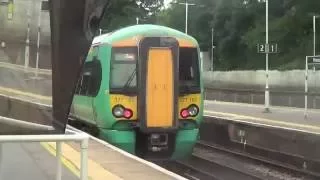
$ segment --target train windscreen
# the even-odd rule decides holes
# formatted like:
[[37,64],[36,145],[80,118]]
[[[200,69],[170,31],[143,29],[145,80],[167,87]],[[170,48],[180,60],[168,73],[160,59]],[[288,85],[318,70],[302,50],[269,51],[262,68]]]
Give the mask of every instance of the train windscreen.
[[111,67],[110,78],[111,76],[110,83],[110,90],[113,91],[128,91],[133,90],[136,88],[137,84],[136,72],[137,54],[137,48],[135,47],[122,47],[120,48],[113,48],[112,53]]
[[[137,48],[131,47],[130,48],[126,47],[122,47],[120,48],[113,48],[112,52],[111,69],[110,90],[113,91],[122,91],[120,92],[134,90],[137,85],[136,73],[137,53]],[[200,91],[200,81],[198,56],[198,52],[196,48],[189,48],[181,47],[179,55],[179,73],[180,87],[180,91],[183,92]]]
[[199,67],[198,52],[196,48],[187,48],[183,47],[179,49],[179,77],[180,91],[183,92],[199,91],[200,89],[200,77],[199,72],[200,74]]

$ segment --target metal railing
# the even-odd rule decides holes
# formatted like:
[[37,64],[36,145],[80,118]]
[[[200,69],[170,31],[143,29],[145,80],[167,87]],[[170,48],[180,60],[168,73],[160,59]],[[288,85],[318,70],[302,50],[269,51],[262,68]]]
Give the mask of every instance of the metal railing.
[[[264,89],[242,89],[220,88],[216,88],[207,87],[205,90],[205,100],[215,100],[231,102],[235,102],[254,104],[264,104]],[[278,106],[283,106],[304,108],[304,96],[306,95],[311,98],[311,102],[308,102],[308,107],[315,109],[320,109],[320,92],[311,92],[305,93],[301,88],[301,91],[290,91],[275,89],[270,89],[270,104]]]
[[[0,138],[0,166],[3,162],[3,147],[2,143],[9,142],[15,143],[30,142],[56,142],[56,158],[57,162],[56,173],[56,180],[61,180],[62,176],[62,167],[61,160],[62,154],[61,150],[62,146],[62,142],[74,141],[79,142],[80,142],[81,146],[81,159],[80,176],[80,180],[88,180],[88,145],[89,137],[86,133],[73,131],[74,130],[67,129],[66,134],[56,135],[1,135]],[[0,173],[2,172],[1,170]]]

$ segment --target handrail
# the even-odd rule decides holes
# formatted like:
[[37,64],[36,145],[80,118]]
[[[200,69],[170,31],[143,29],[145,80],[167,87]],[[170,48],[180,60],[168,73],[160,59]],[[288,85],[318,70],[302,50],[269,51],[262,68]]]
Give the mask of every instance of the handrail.
[[[80,180],[88,180],[88,145],[89,137],[86,133],[80,132],[75,131],[70,129],[66,129],[66,134],[59,134],[37,135],[1,135],[0,138],[0,166],[2,162],[3,164],[3,143],[6,142],[16,143],[25,142],[56,142],[57,149],[56,150],[56,158],[57,162],[56,175],[56,180],[61,180],[62,176],[62,171],[61,158],[62,154],[61,150],[62,142],[74,141],[79,142],[80,142],[81,150],[81,155],[80,153],[81,159],[80,176]],[[0,173],[4,172],[0,170]]]

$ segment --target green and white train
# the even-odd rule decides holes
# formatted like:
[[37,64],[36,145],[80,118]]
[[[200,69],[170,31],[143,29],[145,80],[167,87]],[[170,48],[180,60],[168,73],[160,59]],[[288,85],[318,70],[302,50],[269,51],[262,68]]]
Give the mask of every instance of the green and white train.
[[79,80],[71,109],[71,117],[85,126],[92,127],[96,129],[100,138],[120,148],[138,156],[149,159],[180,159],[190,155],[199,135],[199,127],[203,117],[203,85],[200,64],[200,50],[197,41],[189,35],[167,27],[155,25],[136,25],[123,28],[107,34],[100,35],[94,39],[85,62],[82,74]]

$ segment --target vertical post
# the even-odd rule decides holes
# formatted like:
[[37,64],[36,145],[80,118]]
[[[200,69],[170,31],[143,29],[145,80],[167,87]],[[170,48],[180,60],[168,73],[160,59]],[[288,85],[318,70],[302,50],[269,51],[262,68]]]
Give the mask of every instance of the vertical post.
[[88,143],[89,139],[87,138],[86,138],[81,141],[81,165],[80,180],[88,180]]
[[39,55],[40,51],[39,53],[40,49],[40,40],[41,24],[41,4],[40,7],[39,13],[38,24],[38,29],[37,44],[37,48],[36,63],[36,77],[38,77],[39,65]]
[[[268,83],[269,79],[268,64],[268,58],[269,52],[266,52],[266,78],[265,95],[265,112],[270,112],[269,107],[269,81]],[[269,50],[268,45],[269,47],[268,40],[268,34],[269,36],[268,31],[268,0],[266,0],[266,51],[268,47],[268,51]]]
[[25,70],[29,67],[29,53],[30,49],[29,51],[30,35],[30,24],[31,14],[30,10],[31,6],[31,0],[30,3],[27,14],[28,18],[27,25],[27,35],[26,40],[25,55],[25,62],[24,66]]
[[251,97],[251,101],[250,101],[252,105],[253,103],[253,96],[255,95],[251,94],[250,97]]
[[100,27],[99,29],[99,35],[103,34],[102,33],[102,29]]
[[62,176],[62,172],[61,157],[61,143],[62,142],[58,141],[56,143],[56,155],[57,167],[56,172],[57,170],[56,175],[56,180],[61,180]]
[[207,100],[207,94],[205,90],[204,95],[204,100]]
[[316,54],[316,16],[313,16],[313,56],[317,55]]
[[185,3],[178,3],[186,6],[185,9],[185,33],[188,34],[188,10],[189,6],[193,6],[191,5],[195,6],[197,4],[188,3],[188,0],[185,0]]
[[211,43],[212,47],[211,48],[211,71],[213,71],[213,65],[214,67],[213,62],[214,64],[213,59],[214,47],[213,43],[214,39],[213,40],[214,36],[213,38],[214,34],[214,30],[212,27],[211,32],[212,39]]
[[305,105],[304,116],[306,120],[307,117],[307,111],[308,101],[307,103],[308,99],[308,56],[306,56],[305,63]]
[[139,17],[136,17],[136,23],[138,26],[139,22]]
[[[314,14],[313,19],[313,56],[317,55],[316,54],[316,17]],[[315,73],[315,65],[313,65],[313,70]]]
[[186,1],[186,9],[185,14],[186,12],[185,17],[186,15],[185,19],[186,23],[185,21],[185,33],[188,34],[188,7],[189,5],[187,0]]

